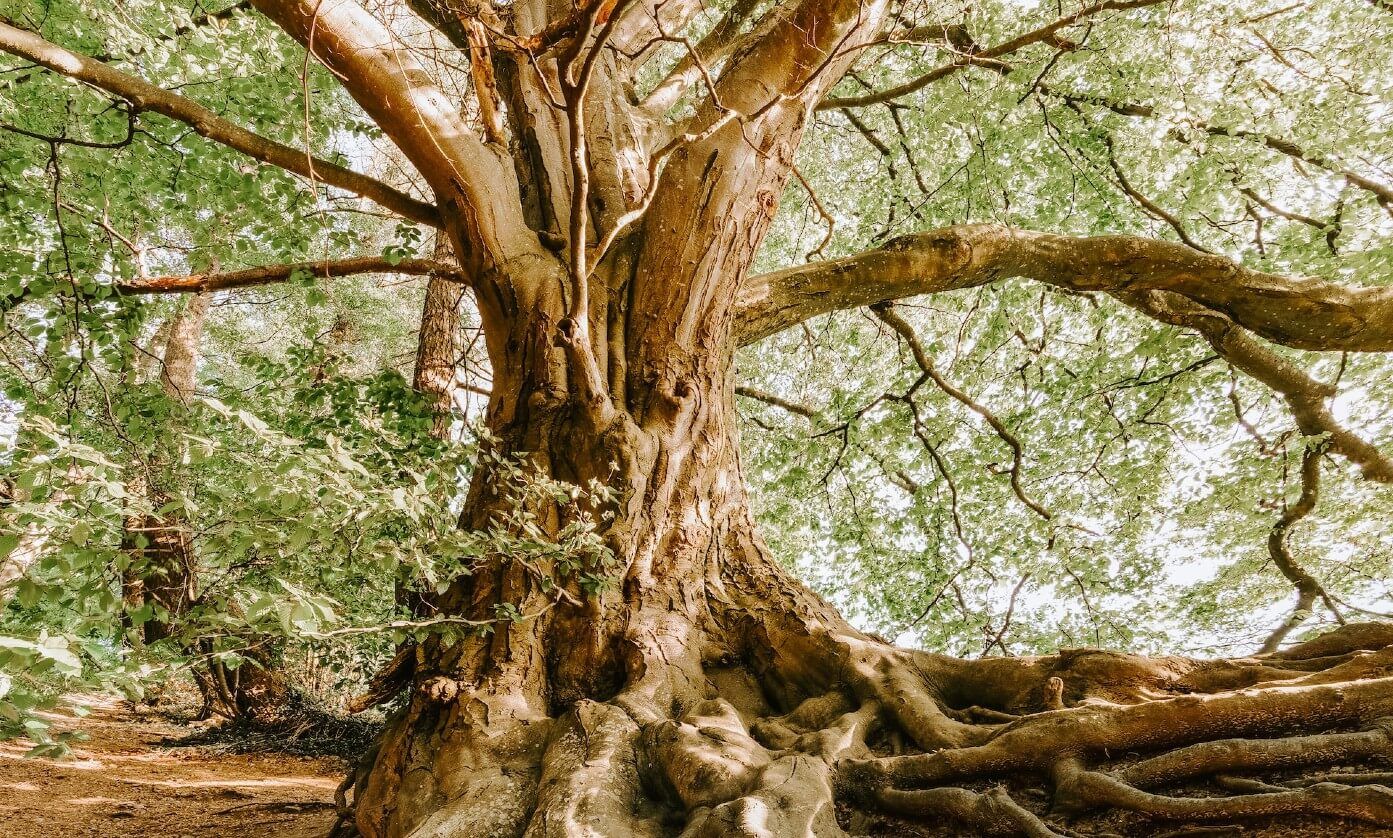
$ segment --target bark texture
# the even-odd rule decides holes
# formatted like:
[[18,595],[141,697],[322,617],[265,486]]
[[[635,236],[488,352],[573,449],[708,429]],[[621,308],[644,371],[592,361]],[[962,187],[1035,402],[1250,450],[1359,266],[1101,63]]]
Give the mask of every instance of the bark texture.
[[[413,388],[427,398],[435,415],[431,434],[438,439],[447,439],[453,419],[454,396],[457,389],[456,376],[462,348],[460,306],[465,287],[438,275],[433,275],[428,279],[420,320],[417,351],[412,380]],[[452,257],[448,238],[440,234],[436,240],[434,260],[448,264]]]
[[[1382,350],[1384,293],[1257,274],[1183,246],[1126,237],[1078,239],[975,225],[909,238],[861,257],[749,278],[810,112],[888,15],[883,3],[811,2],[780,7],[752,25],[758,36],[736,47],[708,43],[705,54],[728,56],[710,92],[678,126],[657,126],[622,93],[625,62],[671,4],[581,3],[579,21],[541,3],[516,3],[505,23],[538,45],[530,52],[495,38],[493,82],[476,76],[476,96],[500,98],[509,138],[506,158],[494,126],[445,148],[417,148],[413,160],[438,192],[444,224],[480,308],[494,380],[487,420],[494,440],[471,485],[462,526],[505,531],[521,512],[551,538],[591,516],[614,559],[603,567],[531,560],[504,552],[477,564],[432,608],[487,627],[459,641],[432,640],[401,650],[375,686],[374,698],[405,690],[385,736],[345,787],[342,830],[376,836],[776,836],[1154,833],[1168,823],[1242,822],[1276,830],[1317,821],[1338,830],[1393,827],[1386,791],[1375,785],[1330,783],[1275,789],[1243,786],[1237,775],[1370,766],[1388,753],[1390,631],[1380,626],[1352,626],[1312,647],[1236,661],[1147,658],[1085,648],[1043,658],[963,660],[897,648],[858,631],[772,560],[753,526],[740,471],[733,362],[736,347],[824,312],[1019,275],[1085,292],[1165,294],[1175,310],[1190,304],[1233,329],[1296,346]],[[310,3],[258,1],[258,6],[345,77],[348,90],[377,118],[426,94],[387,71],[364,73],[352,44],[376,45],[380,38],[347,2],[322,3],[309,44]],[[604,486],[612,498],[592,506],[528,494],[499,462],[547,479]],[[413,6],[478,61],[478,25],[450,6],[420,1]],[[418,124],[384,127],[410,149]],[[585,574],[609,577],[597,592]]]

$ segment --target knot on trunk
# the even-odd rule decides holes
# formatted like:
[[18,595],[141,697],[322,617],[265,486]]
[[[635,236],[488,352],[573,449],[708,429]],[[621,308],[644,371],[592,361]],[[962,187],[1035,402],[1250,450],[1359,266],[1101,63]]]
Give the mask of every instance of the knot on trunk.
[[575,319],[570,317],[564,317],[557,323],[557,334],[556,345],[568,347],[575,345],[579,329],[579,325]]

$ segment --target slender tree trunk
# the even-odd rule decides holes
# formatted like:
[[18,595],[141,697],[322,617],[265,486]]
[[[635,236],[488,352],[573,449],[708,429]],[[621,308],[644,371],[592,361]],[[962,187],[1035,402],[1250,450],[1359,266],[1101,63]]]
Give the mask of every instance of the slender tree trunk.
[[[129,516],[122,544],[132,559],[123,576],[124,596],[129,606],[153,608],[154,615],[141,625],[145,643],[155,643],[172,637],[178,630],[178,623],[198,601],[199,567],[188,520],[180,509],[159,512],[175,495],[154,476],[167,474],[168,463],[182,460],[182,444],[177,442],[174,450],[162,456],[152,451],[145,463],[149,477],[144,473],[127,483],[127,492],[144,492],[146,507],[154,512]],[[232,669],[216,658],[193,672],[208,712],[218,712],[229,718],[262,722],[272,721],[294,697],[294,690],[279,669],[276,652],[261,638],[253,638],[242,653],[247,662]],[[181,409],[188,407],[196,392],[199,351],[212,294],[196,294],[157,332],[158,376],[165,395]],[[196,654],[212,653],[210,641],[199,639],[190,642],[190,651]],[[146,375],[154,373],[156,364],[148,364]]]
[[[413,388],[428,398],[435,416],[431,435],[442,440],[449,438],[453,417],[456,371],[461,350],[460,331],[461,322],[459,308],[464,289],[462,284],[433,275],[428,281],[421,315],[416,358],[413,375]],[[448,238],[442,234],[436,237],[433,257],[436,261],[447,262],[453,260]]]
[[[17,543],[0,562],[0,610],[8,602],[16,585],[34,564],[40,560],[52,537],[52,531],[40,521],[30,521],[19,534]],[[84,472],[74,463],[67,469],[65,477],[66,485],[53,491],[46,500],[46,505],[52,509],[58,509],[69,499],[71,489],[80,485],[85,479]],[[5,506],[9,506],[22,498],[15,498],[7,494]]]
[[[141,626],[145,642],[154,643],[171,636],[171,622],[187,610],[196,598],[197,570],[187,521],[179,510],[163,513],[137,514],[127,519],[123,546],[132,559],[124,577],[125,598],[130,605],[151,607],[155,613]],[[182,308],[171,317],[160,351],[159,379],[163,390],[174,404],[187,406],[195,394],[199,344],[211,299],[207,293],[190,297]],[[172,500],[171,492],[149,478],[164,468],[158,455],[151,451],[145,465],[149,472],[128,484],[127,491],[144,493],[149,510],[160,510]]]
[[[460,328],[461,324],[460,305],[464,289],[462,285],[433,275],[428,281],[420,319],[417,351],[412,381],[413,388],[427,399],[433,414],[431,432],[433,438],[443,441],[450,439],[455,418],[454,399],[457,388],[456,379],[461,350]],[[395,588],[396,603],[410,613],[420,616],[433,611],[426,596],[399,581]],[[436,236],[433,258],[438,261],[454,261],[447,235],[441,233]],[[414,647],[414,643],[406,643],[398,650],[401,661]]]

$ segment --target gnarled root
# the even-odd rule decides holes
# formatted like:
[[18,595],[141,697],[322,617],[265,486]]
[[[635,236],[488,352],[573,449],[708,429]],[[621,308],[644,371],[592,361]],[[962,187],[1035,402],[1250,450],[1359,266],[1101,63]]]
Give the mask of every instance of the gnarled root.
[[950,817],[962,823],[974,826],[978,834],[996,836],[1027,836],[1031,838],[1059,838],[1067,833],[1058,832],[1043,819],[1020,805],[1000,786],[982,794],[954,786],[919,790],[879,789],[874,792],[872,801],[892,813],[911,818],[933,818]]
[[1159,829],[1242,822],[1260,834],[1366,835],[1393,826],[1393,773],[1393,725],[1393,630],[1354,625],[1275,654],[1225,661],[1141,657],[1096,650],[1070,650],[1053,656],[965,661],[896,648],[815,616],[781,622],[764,619],[743,648],[712,632],[653,621],[624,640],[633,652],[627,686],[606,700],[581,699],[556,708],[449,680],[418,675],[408,721],[394,725],[371,777],[359,779],[359,824],[369,836],[553,838],[826,838],[886,834],[1068,837],[1159,834]]
[[[983,834],[1068,835],[1066,829],[1012,799],[1002,787],[985,793],[966,788],[994,778],[1054,785],[1052,813],[1086,820],[1111,809],[1143,818],[1197,823],[1293,817],[1324,822],[1393,827],[1393,790],[1383,785],[1393,774],[1363,771],[1323,772],[1315,777],[1268,781],[1230,776],[1286,774],[1308,768],[1393,763],[1393,652],[1386,629],[1354,625],[1284,653],[1239,661],[1203,662],[1170,659],[1162,664],[1116,659],[1117,671],[1145,675],[1135,697],[1125,703],[1087,696],[1104,679],[1093,660],[1090,684],[1069,684],[1079,672],[1061,661],[1091,657],[1070,652],[1052,659],[963,663],[980,671],[957,682],[956,690],[1014,666],[1018,683],[1011,689],[978,689],[975,701],[994,697],[999,705],[1020,704],[1024,695],[1035,695],[1039,710],[1009,722],[983,724],[984,737],[964,737],[973,744],[942,747],[927,753],[844,759],[839,768],[839,784],[860,806],[910,817],[951,816]],[[1190,693],[1195,687],[1235,684],[1240,688]],[[1366,827],[1304,834],[1365,834]],[[1195,785],[1211,784],[1232,794],[1218,796]],[[1061,708],[1061,692],[1084,696]],[[944,712],[943,697],[955,691],[939,688],[937,700]],[[1146,789],[1175,789],[1172,795]]]

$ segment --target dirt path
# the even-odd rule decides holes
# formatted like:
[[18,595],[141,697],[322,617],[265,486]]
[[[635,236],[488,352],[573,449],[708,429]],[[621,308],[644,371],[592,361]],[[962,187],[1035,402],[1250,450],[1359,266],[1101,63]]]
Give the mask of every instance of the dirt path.
[[67,711],[47,715],[57,729],[79,726],[93,737],[77,746],[69,760],[26,759],[26,741],[0,742],[0,837],[6,838],[117,838],[124,836],[163,838],[214,836],[221,838],[322,838],[333,822],[333,792],[344,771],[336,760],[259,754],[249,755],[210,753],[199,749],[161,747],[161,741],[187,735],[191,729],[136,715],[114,699],[85,697],[83,701],[93,712],[81,721]]

